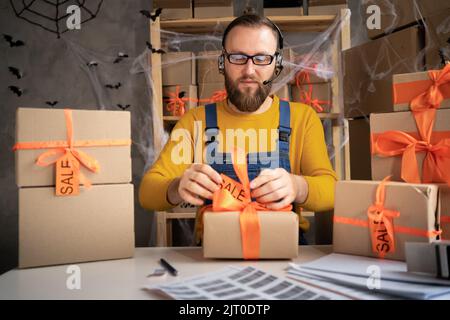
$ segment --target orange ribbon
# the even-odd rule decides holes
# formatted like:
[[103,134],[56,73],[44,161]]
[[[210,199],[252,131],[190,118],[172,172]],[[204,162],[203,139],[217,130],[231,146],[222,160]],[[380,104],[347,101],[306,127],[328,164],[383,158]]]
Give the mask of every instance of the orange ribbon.
[[121,140],[87,140],[73,141],[73,127],[72,110],[65,108],[64,113],[66,122],[67,134],[67,141],[48,141],[22,142],[16,143],[13,148],[13,151],[20,150],[43,149],[52,149],[41,154],[36,160],[36,164],[43,167],[57,163],[61,159],[67,157],[74,171],[74,176],[78,177],[79,181],[88,188],[91,186],[91,182],[83,175],[80,169],[80,164],[82,165],[92,172],[96,173],[100,170],[100,166],[97,161],[97,160],[80,150],[77,150],[76,147],[116,146],[126,146],[131,144],[131,140],[127,139]]
[[[450,98],[450,64],[448,64],[441,70],[432,70],[428,71],[429,80],[417,81],[394,84],[394,104],[410,102],[410,107],[414,115],[419,132],[422,138],[425,139],[430,136],[434,126],[436,110],[440,107],[441,102],[446,98]],[[417,95],[417,91],[422,93]]]
[[380,258],[383,258],[386,253],[395,252],[395,243],[393,223],[393,218],[397,218],[400,216],[400,212],[384,208],[385,196],[385,183],[390,179],[390,175],[382,180],[378,187],[377,186],[375,204],[371,205],[367,210],[368,221],[370,230],[372,246],[372,251],[378,254]]
[[[204,207],[201,211],[201,213],[212,209],[213,212],[234,211],[240,211],[240,226],[242,246],[243,255],[244,259],[258,259],[260,254],[260,225],[257,211],[269,211],[269,209],[262,204],[251,200],[250,191],[250,184],[248,176],[246,159],[242,164],[237,161],[239,153],[244,151],[233,147],[232,154],[232,161],[234,170],[241,183],[244,196],[239,200],[234,197],[228,189],[221,188],[215,192],[214,191],[212,205]],[[292,205],[289,205],[277,211],[292,211]]]
[[222,89],[222,90],[215,90],[210,98],[203,99],[199,99],[197,100],[200,104],[200,102],[213,103],[221,101],[227,98],[227,93],[226,89]]
[[182,116],[185,112],[185,108],[186,102],[191,101],[196,102],[199,100],[187,97],[180,98],[179,96],[180,90],[180,86],[176,86],[175,92],[168,92],[169,98],[162,99],[164,100],[162,101],[167,102],[167,108],[170,113],[174,116]]
[[[313,97],[313,87],[310,81],[310,74],[308,70],[304,70],[297,73],[295,78],[297,87],[300,91],[300,102],[307,104],[311,106],[318,112],[323,112],[324,110],[323,105],[330,105],[330,100],[320,100]],[[308,91],[303,90],[303,84],[306,84],[308,87]],[[316,64],[312,67],[316,68]]]
[[416,152],[426,152],[426,156],[423,162],[422,169],[422,180],[424,183],[437,182],[443,182],[450,185],[450,132],[433,132],[429,139],[425,141],[418,139],[416,134],[408,133],[400,131],[388,131],[378,134],[371,134],[372,155],[391,156],[395,156],[402,155],[401,178],[405,181],[411,183],[421,183],[420,175],[416,157]]
[[346,224],[360,227],[369,228],[373,253],[377,253],[380,258],[384,258],[385,254],[395,252],[395,233],[409,234],[414,236],[430,238],[441,234],[441,231],[430,231],[414,228],[402,226],[394,226],[393,219],[400,217],[400,212],[384,208],[386,182],[390,180],[390,175],[381,181],[377,188],[375,203],[367,208],[367,220],[340,216],[335,215],[333,219],[334,223]]

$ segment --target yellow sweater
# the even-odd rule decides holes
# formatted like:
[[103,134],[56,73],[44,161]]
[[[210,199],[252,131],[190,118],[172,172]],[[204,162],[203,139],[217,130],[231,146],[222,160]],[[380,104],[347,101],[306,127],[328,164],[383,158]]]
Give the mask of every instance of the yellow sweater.
[[[323,127],[319,118],[314,110],[308,105],[290,102],[291,108],[291,120],[290,153],[291,173],[298,175],[303,175],[308,184],[309,190],[307,199],[303,204],[297,205],[295,210],[300,216],[299,225],[302,230],[306,232],[309,228],[309,222],[300,215],[300,210],[299,206],[309,211],[324,211],[332,209],[334,204],[334,189],[337,178],[330,163],[325,142]],[[195,136],[195,132],[201,132],[200,138],[203,138],[205,123],[205,108],[203,106],[189,110],[178,122],[171,133],[171,137],[154,164],[144,176],[141,182],[139,193],[140,204],[144,209],[163,211],[173,207],[167,200],[167,190],[170,183],[173,179],[182,175],[185,170],[193,161],[195,152],[193,146],[198,137]],[[217,103],[217,121],[223,137],[223,141],[219,141],[219,148],[221,152],[230,152],[230,150],[223,150],[227,146],[225,129],[242,129],[244,132],[249,129],[269,129],[267,137],[269,150],[274,150],[277,146],[271,142],[270,129],[276,130],[279,124],[279,98],[274,94],[272,106],[263,113],[250,115],[237,113],[229,107],[226,100]],[[183,139],[192,139],[190,150],[183,153],[179,143]],[[245,142],[246,152],[259,152],[268,150],[254,150],[255,145]],[[200,129],[194,131],[195,121]],[[197,237],[199,231],[197,227]]]

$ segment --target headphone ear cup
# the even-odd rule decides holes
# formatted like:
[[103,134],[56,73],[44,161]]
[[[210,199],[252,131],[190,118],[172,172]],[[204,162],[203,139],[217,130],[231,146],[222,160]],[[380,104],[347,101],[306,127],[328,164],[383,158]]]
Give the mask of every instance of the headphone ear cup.
[[218,59],[218,69],[219,73],[223,74],[224,72],[224,67],[225,69],[224,62],[224,56],[225,55],[221,54]]

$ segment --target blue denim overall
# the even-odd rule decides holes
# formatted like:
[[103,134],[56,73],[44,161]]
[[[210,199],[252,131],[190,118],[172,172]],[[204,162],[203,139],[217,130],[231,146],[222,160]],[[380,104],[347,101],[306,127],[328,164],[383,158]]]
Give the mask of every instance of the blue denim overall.
[[[272,169],[279,168],[284,168],[287,172],[291,172],[289,154],[290,132],[291,134],[290,121],[290,106],[289,102],[280,100],[279,111],[279,122],[277,148],[274,152],[247,153],[247,161],[249,181],[251,181],[258,176],[261,170],[268,168]],[[209,104],[205,106],[205,113],[206,123],[205,130],[206,140],[206,161],[211,167],[219,173],[222,173],[239,182],[233,167],[230,153],[216,153],[218,143],[217,138],[219,131],[217,123],[217,115],[216,104]],[[302,232],[300,231],[299,244],[307,244]],[[204,204],[211,204],[210,199]]]

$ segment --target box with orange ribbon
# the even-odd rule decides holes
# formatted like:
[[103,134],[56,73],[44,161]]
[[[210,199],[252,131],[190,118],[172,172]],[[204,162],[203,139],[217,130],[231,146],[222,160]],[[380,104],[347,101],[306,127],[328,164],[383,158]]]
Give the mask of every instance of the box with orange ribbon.
[[429,108],[442,108],[440,109],[450,108],[450,64],[447,64],[446,67],[441,70],[431,70],[423,72],[397,74],[393,76],[393,93],[394,111],[404,111],[429,105]]
[[413,184],[398,182],[389,182],[387,178],[382,181],[338,181],[336,186],[333,231],[333,252],[376,257],[398,260],[405,260],[405,252],[404,243],[409,242],[430,242],[436,239],[439,234],[438,227],[439,216],[438,205],[438,186],[431,184]]
[[292,204],[275,211],[270,211],[263,205],[252,200],[250,196],[250,185],[247,170],[247,165],[246,161],[238,162],[237,152],[236,148],[232,154],[233,167],[240,182],[222,174],[223,184],[213,195],[212,205],[201,208],[200,215],[203,226],[203,249],[204,257],[211,258],[276,259],[288,259],[297,257],[298,253],[299,226],[298,215],[292,212]]
[[411,112],[398,112],[378,114],[371,114],[370,119],[371,143],[371,167],[373,180],[380,180],[387,176],[392,174],[392,180],[413,183],[443,183],[450,184],[450,109],[432,109],[415,113]]
[[198,86],[198,96],[199,98],[198,105],[203,105],[220,101],[226,98],[227,96],[224,83],[218,83],[213,82],[211,83],[199,83]]
[[163,116],[181,116],[190,109],[196,107],[198,102],[197,95],[197,86],[191,85],[182,85],[178,86],[163,86]]
[[[298,257],[298,235],[299,231],[298,222],[298,216],[293,212],[256,211],[260,226],[259,245],[259,254],[252,259],[288,259]],[[205,258],[221,258],[240,259],[245,258],[242,241],[242,229],[240,217],[241,211],[221,211],[217,212],[209,211],[204,213],[203,253]]]
[[130,123],[130,113],[125,111],[40,109],[28,108],[18,108],[17,113],[15,153],[16,157],[16,180],[19,187],[19,268],[132,257],[134,253],[134,194],[131,182]]

